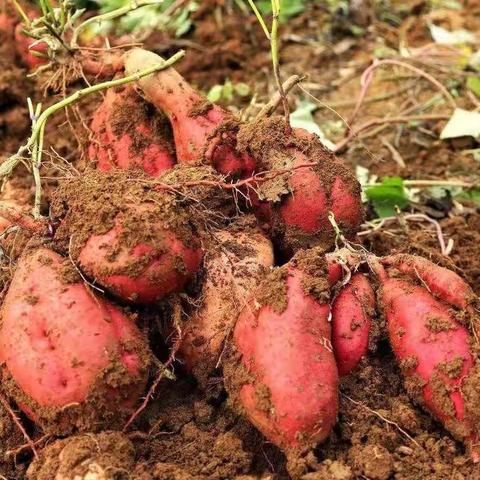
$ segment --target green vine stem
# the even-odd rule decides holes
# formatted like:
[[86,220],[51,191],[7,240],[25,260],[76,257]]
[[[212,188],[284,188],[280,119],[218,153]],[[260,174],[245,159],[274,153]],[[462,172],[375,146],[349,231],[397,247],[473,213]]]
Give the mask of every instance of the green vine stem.
[[84,96],[110,88],[120,86],[140,79],[151,74],[169,67],[179,60],[185,55],[185,51],[181,50],[165,61],[152,66],[146,69],[126,77],[97,84],[78,91],[49,107],[40,114],[41,105],[37,106],[35,113],[29,100],[29,106],[32,118],[32,132],[26,144],[21,146],[16,153],[8,158],[0,166],[0,178],[10,175],[16,166],[24,159],[24,155],[29,153],[31,164],[36,186],[35,201],[33,213],[36,219],[40,216],[41,191],[40,184],[40,170],[42,155],[45,126],[49,117],[56,112],[74,103]]
[[76,27],[73,31],[71,41],[70,48],[78,48],[78,37],[81,31],[89,25],[99,22],[115,19],[141,7],[151,5],[159,5],[164,2],[161,0],[132,0],[130,4],[120,8],[114,10],[110,12],[92,17],[86,20]]
[[266,36],[269,41],[271,40],[270,33],[264,20],[260,12],[255,4],[253,0],[248,0],[248,2],[261,26]]

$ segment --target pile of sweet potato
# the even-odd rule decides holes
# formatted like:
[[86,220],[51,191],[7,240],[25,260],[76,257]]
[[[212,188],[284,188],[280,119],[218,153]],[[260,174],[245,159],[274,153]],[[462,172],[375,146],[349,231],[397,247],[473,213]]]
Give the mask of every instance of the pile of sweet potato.
[[[275,117],[243,123],[196,92],[172,67],[139,80],[136,84],[108,92],[93,119],[89,153],[91,165],[84,173],[63,180],[52,198],[46,231],[37,230],[20,255],[1,309],[0,354],[3,390],[32,420],[48,432],[59,433],[121,427],[144,396],[155,359],[147,336],[137,327],[134,313],[140,306],[164,312],[166,343],[177,330],[176,361],[197,378],[200,387],[207,387],[209,377],[222,371],[231,406],[251,421],[267,438],[292,458],[300,457],[330,435],[338,416],[339,378],[361,367],[361,359],[368,354],[372,323],[384,323],[404,377],[406,391],[470,449],[473,460],[478,461],[478,409],[477,300],[469,286],[456,274],[421,257],[401,254],[378,258],[352,243],[363,220],[360,187],[352,171],[325,149],[316,137],[299,128],[289,132],[283,120]],[[162,60],[153,53],[136,48],[124,55],[125,74],[132,74]],[[182,318],[168,314],[179,301],[185,303]]]

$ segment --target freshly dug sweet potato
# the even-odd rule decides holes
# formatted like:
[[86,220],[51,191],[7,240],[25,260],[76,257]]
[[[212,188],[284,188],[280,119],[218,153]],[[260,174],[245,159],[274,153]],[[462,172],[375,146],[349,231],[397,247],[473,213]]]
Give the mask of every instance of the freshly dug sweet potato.
[[385,257],[381,260],[382,264],[395,268],[407,275],[414,280],[420,280],[427,286],[430,292],[445,302],[460,309],[465,309],[475,300],[475,296],[470,286],[456,273],[446,268],[444,268],[420,256],[404,254],[398,254]]
[[[334,231],[328,218],[329,212],[333,212],[338,225],[347,238],[354,236],[363,220],[363,212],[359,184],[353,172],[323,147],[318,138],[301,129],[295,129],[289,137],[285,136],[285,124],[282,118],[275,117],[242,126],[238,135],[238,150],[247,152],[257,160],[259,171],[288,171],[281,175],[277,175],[255,186],[258,198],[251,194],[257,216],[279,249],[289,256],[302,248],[309,248],[313,246],[322,246],[327,249],[333,246],[335,237]],[[302,164],[308,166],[299,168]]]
[[367,352],[370,328],[376,300],[374,292],[370,283],[366,276],[360,273],[355,273],[347,284],[342,289],[332,304],[332,343],[339,374],[343,376],[351,372],[358,364],[361,359]]
[[185,365],[202,383],[214,369],[221,355],[225,340],[233,328],[239,312],[245,305],[249,295],[258,285],[274,262],[272,244],[255,224],[255,218],[247,217],[226,229],[215,232],[205,255],[204,265],[203,284],[200,296],[202,303],[189,319],[184,329],[182,343],[178,355]]
[[57,440],[47,446],[40,452],[39,457],[30,464],[27,473],[27,480],[112,480],[126,478],[125,474],[133,470],[135,463],[135,451],[132,443],[124,433],[109,431],[96,434],[86,434],[73,436],[65,439]]
[[69,261],[47,248],[41,247],[24,254],[19,260],[1,311],[0,340],[0,361],[2,368],[2,384],[5,390],[30,417],[47,431],[61,434],[76,429],[99,429],[106,421],[115,424],[130,412],[142,394],[146,383],[150,354],[146,342],[130,318],[115,306],[97,296],[86,287]]
[[[47,46],[44,42],[39,42],[23,33],[23,24],[19,23],[15,28],[14,37],[17,54],[20,58],[22,62],[28,69],[33,70],[42,65],[46,64],[49,60],[46,58]],[[42,56],[38,56],[31,52],[36,52],[43,55]]]
[[[226,175],[230,174],[239,177],[245,177],[251,175],[256,166],[253,158],[246,154],[239,153],[236,149],[236,132],[238,128],[238,121],[228,112],[210,102],[189,85],[185,80],[174,68],[171,67],[141,79],[137,82],[146,98],[154,105],[168,116],[172,125],[178,162],[183,163],[209,164],[221,173]],[[141,70],[162,62],[162,58],[154,53],[136,47],[125,54],[125,71],[128,76]]]
[[134,167],[140,168],[152,176],[157,176],[174,165],[175,159],[172,134],[168,120],[157,111],[150,107],[134,90],[130,85],[123,88],[107,90],[103,102],[95,113],[91,125],[92,134],[88,152],[90,160],[97,165],[99,170],[106,171],[115,168],[127,169]]
[[[455,311],[448,305],[435,297],[427,289],[419,276],[416,284],[407,271],[407,276],[399,276],[398,270],[383,267],[378,263],[375,268],[380,280],[380,308],[387,321],[389,335],[391,344],[405,377],[406,388],[410,395],[434,415],[456,438],[465,442],[475,461],[480,460],[478,445],[479,437],[478,432],[479,419],[478,396],[480,381],[480,370],[473,348],[475,343],[471,334],[462,322],[466,316],[463,310]],[[447,284],[443,282],[453,273],[445,269],[436,270],[439,289]],[[414,258],[403,257],[401,264],[425,266],[425,263]],[[429,272],[425,271],[423,276],[434,282],[433,271]],[[478,323],[478,317],[472,320]],[[384,263],[390,263],[390,258]]]
[[321,250],[313,249],[298,254],[287,264],[273,271],[260,285],[250,302],[240,313],[233,335],[236,351],[225,367],[226,385],[231,398],[240,404],[242,410],[252,423],[272,442],[293,456],[327,438],[336,421],[338,402],[338,373],[331,345],[331,328],[328,320],[330,312],[330,289],[327,277],[328,267]]
[[69,179],[57,190],[52,203],[51,215],[61,222],[54,239],[65,251],[69,251],[86,275],[123,300],[144,304],[153,303],[171,293],[180,291],[196,272],[202,260],[203,252],[190,215],[173,193],[163,189],[156,190],[144,187],[152,182],[150,177],[136,172],[133,181],[129,176],[129,171],[113,170],[109,172],[85,172],[82,177]]

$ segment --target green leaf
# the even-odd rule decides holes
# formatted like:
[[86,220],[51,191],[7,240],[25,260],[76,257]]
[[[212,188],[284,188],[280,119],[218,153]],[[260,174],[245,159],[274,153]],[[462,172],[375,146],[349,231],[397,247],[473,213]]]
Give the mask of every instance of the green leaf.
[[247,83],[239,82],[241,83],[234,84],[233,88],[234,88],[235,93],[241,97],[245,97],[249,95],[250,95],[251,91],[250,87]]
[[473,188],[468,190],[464,190],[461,194],[458,195],[454,198],[469,200],[475,202],[476,204],[480,204],[480,188]]
[[480,97],[480,77],[468,77],[467,82],[467,87],[478,97]]
[[399,177],[385,177],[381,183],[368,187],[365,191],[367,198],[371,201],[376,212],[380,218],[394,216],[396,213],[396,208],[402,209],[409,205],[409,200],[403,183],[403,179]]
[[[286,22],[288,19],[297,15],[305,10],[307,0],[281,0],[281,5],[279,21],[282,23]],[[261,0],[255,3],[263,15],[268,15],[272,13],[271,4],[271,0]]]
[[214,85],[210,90],[207,95],[208,100],[212,102],[216,102],[220,100],[222,97],[223,90],[223,86],[221,85]]

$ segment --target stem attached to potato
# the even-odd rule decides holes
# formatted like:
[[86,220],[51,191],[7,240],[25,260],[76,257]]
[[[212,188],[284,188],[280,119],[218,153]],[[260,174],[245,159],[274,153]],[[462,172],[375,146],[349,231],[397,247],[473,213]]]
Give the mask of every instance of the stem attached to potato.
[[[10,175],[15,167],[23,160],[25,154],[29,154],[36,185],[34,213],[35,218],[40,217],[40,204],[41,200],[40,177],[39,171],[41,163],[44,133],[46,123],[49,117],[56,112],[74,103],[85,96],[89,94],[130,83],[148,75],[167,68],[171,66],[185,55],[185,51],[181,50],[168,59],[149,68],[126,77],[101,83],[79,90],[43,111],[38,117],[35,114],[32,119],[32,132],[26,144],[21,146],[17,152],[0,165],[0,178]],[[36,114],[41,111],[37,108]]]

